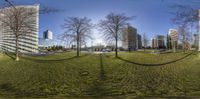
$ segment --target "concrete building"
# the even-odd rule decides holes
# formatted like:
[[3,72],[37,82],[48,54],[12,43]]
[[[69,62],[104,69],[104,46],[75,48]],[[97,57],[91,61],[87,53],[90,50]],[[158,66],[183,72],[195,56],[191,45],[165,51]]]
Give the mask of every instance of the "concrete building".
[[[39,5],[23,5],[19,6],[15,6],[15,8],[25,8],[26,11],[27,9],[27,14],[29,10],[33,11],[37,11],[36,12],[33,16],[35,17],[30,17],[29,20],[30,21],[32,26],[34,30],[30,30],[26,27],[22,29],[22,32],[27,32],[26,35],[23,35],[19,36],[19,52],[24,53],[38,53],[38,35],[39,19]],[[0,46],[2,51],[15,52],[16,48],[15,41],[16,38],[15,38],[14,34],[9,27],[7,27],[0,23],[1,24],[0,31]],[[5,7],[7,8],[0,9],[1,11],[6,12],[10,11],[11,9],[11,7]],[[2,13],[0,17],[4,17],[4,15]]]
[[137,37],[138,37],[137,33],[137,29],[133,27],[128,25],[123,31],[122,38],[122,47],[126,50],[137,50],[138,48],[138,47],[137,44],[138,46],[137,40],[138,42]]
[[46,30],[43,34],[43,38],[46,39],[53,39],[53,32],[49,31],[51,30]]
[[172,49],[172,40],[170,35],[168,33],[167,36],[166,46],[168,50]]
[[[174,45],[176,49],[178,46],[178,33],[176,29],[169,29],[167,37],[167,47],[168,49],[172,49],[173,47],[173,43],[176,45]],[[177,41],[174,41],[175,40]]]
[[142,38],[140,34],[137,34],[137,41],[138,45],[137,43],[138,49],[142,49]]
[[156,37],[155,37],[153,38],[152,39],[152,48],[154,49],[158,48],[158,41]]
[[164,39],[165,37],[161,35],[157,35],[158,44],[158,48],[165,48],[165,41],[164,43],[165,40]]
[[156,48],[160,49],[165,48],[164,36],[162,35],[158,35],[152,39],[152,48],[156,49],[154,48]]

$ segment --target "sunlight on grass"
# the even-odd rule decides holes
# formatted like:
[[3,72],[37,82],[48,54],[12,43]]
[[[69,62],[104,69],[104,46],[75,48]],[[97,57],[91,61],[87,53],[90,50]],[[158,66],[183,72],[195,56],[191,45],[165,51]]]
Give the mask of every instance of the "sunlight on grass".
[[[102,54],[102,58],[99,54],[92,54],[82,53],[80,57],[75,57],[76,53],[72,52],[68,52],[66,53],[61,53],[52,55],[44,56],[28,56],[22,57],[18,63],[7,56],[0,54],[0,59],[4,58],[3,62],[0,62],[0,95],[18,97],[46,97],[50,96],[67,97],[73,97],[80,96],[78,97],[104,96],[108,96],[123,95],[130,94],[135,97],[142,96],[140,97],[151,96],[196,96],[200,95],[200,79],[199,75],[200,73],[200,69],[199,54],[193,54],[183,59],[176,62],[160,66],[142,66],[124,61],[114,57],[113,53]],[[140,52],[120,52],[119,57],[135,62],[152,64],[155,63],[161,63],[170,61],[175,60],[184,56],[188,54],[181,53],[157,54],[158,55],[144,53]]]

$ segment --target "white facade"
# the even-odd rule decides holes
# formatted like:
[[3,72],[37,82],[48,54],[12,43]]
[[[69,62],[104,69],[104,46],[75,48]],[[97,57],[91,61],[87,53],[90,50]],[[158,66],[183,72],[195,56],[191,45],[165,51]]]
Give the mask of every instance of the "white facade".
[[168,33],[171,38],[176,41],[178,40],[178,33],[176,29],[169,29],[169,32]]
[[[23,33],[27,35],[23,35],[19,36],[19,52],[24,53],[38,53],[38,35],[39,19],[39,5],[28,5],[24,6],[15,6],[15,8],[25,8],[27,10],[27,14],[29,10],[33,10],[36,11],[36,12],[34,16],[35,17],[31,17],[26,20],[30,20],[31,24],[33,30],[31,30],[26,27],[25,27],[21,30],[28,33]],[[0,25],[0,49],[1,47],[3,51],[14,52],[15,52],[16,49],[15,40],[16,39],[14,34],[8,26]],[[12,9],[10,7],[6,7],[8,8],[0,9],[0,10],[6,12]],[[1,18],[3,15],[0,16]]]

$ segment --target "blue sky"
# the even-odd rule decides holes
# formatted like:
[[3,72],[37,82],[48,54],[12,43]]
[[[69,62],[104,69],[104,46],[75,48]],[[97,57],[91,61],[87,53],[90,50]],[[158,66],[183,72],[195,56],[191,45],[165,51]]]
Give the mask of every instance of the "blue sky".
[[[104,19],[106,15],[110,13],[110,12],[119,13],[124,13],[128,16],[136,16],[136,18],[130,21],[131,25],[137,28],[139,34],[147,33],[149,39],[153,37],[153,36],[157,34],[161,34],[166,35],[170,27],[171,28],[175,28],[175,27],[170,20],[173,16],[174,15],[169,14],[169,12],[174,10],[169,6],[176,4],[185,4],[193,6],[197,6],[200,5],[200,4],[199,0],[10,0],[12,1],[16,4],[39,4],[43,5],[57,8],[62,10],[62,12],[49,14],[45,15],[40,15],[40,37],[42,37],[43,30],[44,31],[48,29],[51,30],[54,34],[54,39],[57,39],[57,35],[62,34],[64,30],[61,27],[64,21],[63,20],[68,17],[87,17],[91,19],[94,24],[98,23],[100,19]],[[93,41],[96,42],[101,41],[101,37],[99,33],[95,28],[93,34],[95,40]],[[0,0],[0,2],[2,6],[4,0]]]

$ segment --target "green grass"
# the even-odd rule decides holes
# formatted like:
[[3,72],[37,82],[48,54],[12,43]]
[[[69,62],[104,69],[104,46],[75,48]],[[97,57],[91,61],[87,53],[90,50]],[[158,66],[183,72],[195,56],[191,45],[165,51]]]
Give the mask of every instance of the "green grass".
[[[120,58],[115,58],[113,53],[103,54],[102,57],[102,62],[100,59],[100,54],[89,54],[85,53],[81,54],[81,57],[75,57],[75,52],[66,52],[68,53],[63,53],[45,56],[28,56],[22,57],[20,61],[16,62],[6,55],[0,53],[0,96],[13,97],[81,97],[81,98],[109,96],[110,97],[117,96],[144,97],[170,97],[168,96],[176,97],[200,97],[200,54],[194,53],[186,57],[184,57],[190,53],[180,53],[154,54],[139,52],[120,52],[119,54]],[[144,64],[159,64],[156,66],[147,66]],[[174,62],[172,61],[179,59],[179,60]],[[162,63],[168,63],[163,65]]]

